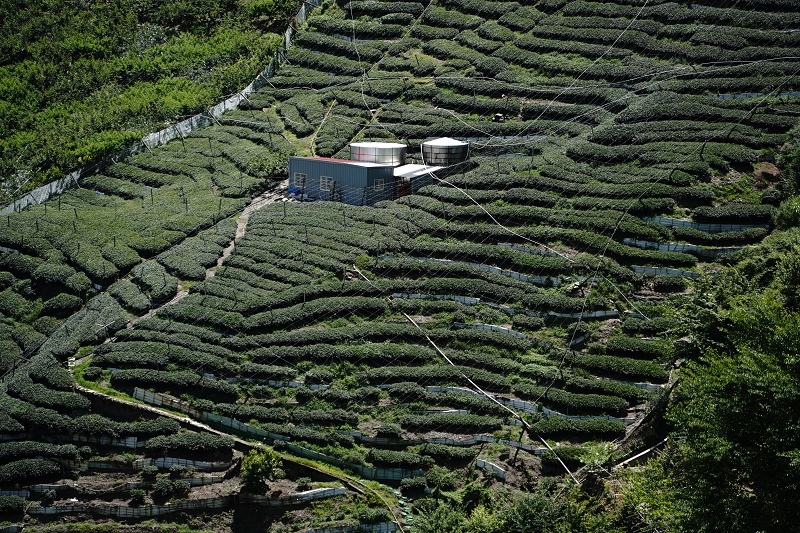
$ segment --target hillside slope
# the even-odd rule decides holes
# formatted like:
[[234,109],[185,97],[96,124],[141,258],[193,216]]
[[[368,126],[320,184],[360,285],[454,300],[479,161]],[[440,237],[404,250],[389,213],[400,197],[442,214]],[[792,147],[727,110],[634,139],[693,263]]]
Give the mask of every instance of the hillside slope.
[[108,153],[125,148],[145,135],[187,115],[194,114],[218,102],[224,96],[243,89],[264,67],[276,52],[280,39],[273,31],[283,32],[286,16],[297,8],[294,2],[218,1],[198,0],[176,3],[157,0],[65,3],[42,0],[3,8],[0,37],[0,202],[5,203],[24,192],[83,166]]
[[[707,523],[709,514],[682,515],[661,500],[641,498],[641,480],[616,501],[599,477],[612,462],[656,443],[666,435],[660,412],[677,378],[676,361],[696,365],[700,355],[740,343],[723,320],[739,306],[731,299],[707,299],[738,265],[752,273],[782,272],[751,286],[739,279],[731,296],[773,287],[782,313],[795,306],[792,253],[781,231],[798,223],[792,131],[800,111],[799,12],[780,0],[717,3],[713,6],[667,2],[504,1],[366,2],[327,3],[313,14],[271,83],[212,127],[112,166],[44,205],[9,216],[0,235],[0,305],[7,400],[3,430],[17,439],[40,433],[47,423],[74,427],[87,408],[63,378],[44,378],[43,370],[75,355],[88,356],[76,374],[89,385],[142,399],[154,391],[178,409],[223,429],[270,441],[277,449],[346,468],[363,477],[398,485],[417,497],[426,486],[434,492],[401,515],[401,525],[417,531],[524,531],[536,516],[548,530],[637,531],[655,524],[676,532]],[[417,193],[369,207],[330,202],[273,202],[252,213],[237,239],[234,217],[254,195],[282,180],[288,153],[346,157],[352,141],[398,141],[408,144],[409,162],[421,163],[420,143],[442,135],[470,140],[471,165],[428,178]],[[359,500],[345,512],[319,506],[326,526],[367,522]],[[556,497],[548,477],[563,474],[566,466],[583,484]],[[624,515],[639,503],[656,506],[651,514]],[[792,444],[775,439],[776,452],[793,458]],[[661,504],[679,519],[661,521]],[[231,245],[233,251],[217,269],[216,260]],[[25,419],[25,405],[43,419]],[[39,396],[33,392],[50,387],[60,392]],[[291,520],[309,527],[301,512]]]

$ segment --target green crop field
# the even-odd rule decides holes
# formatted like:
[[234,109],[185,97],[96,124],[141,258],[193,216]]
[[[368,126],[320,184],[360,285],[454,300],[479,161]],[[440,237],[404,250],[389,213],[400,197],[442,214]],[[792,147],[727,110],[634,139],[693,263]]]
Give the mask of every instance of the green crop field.
[[[193,529],[311,531],[394,522],[400,532],[598,531],[788,531],[797,521],[797,378],[800,194],[800,10],[784,0],[736,0],[699,4],[633,0],[435,1],[326,1],[301,22],[280,67],[264,86],[205,128],[109,165],[61,194],[0,219],[0,457],[0,490],[28,491],[0,498],[0,517],[20,522],[28,505],[44,524],[72,490],[80,503],[107,492],[116,516],[135,518],[168,502],[184,511],[156,519],[165,532],[171,519]],[[421,143],[441,136],[470,141],[469,164],[421,178],[417,192],[369,207],[333,202],[283,201],[289,154],[348,158],[350,142],[381,141],[406,143],[408,163],[422,163]],[[285,9],[268,1],[210,5],[168,23],[135,3],[121,7],[139,31],[162,23],[168,32],[137,61],[154,69],[192,41],[198,55],[228,38],[254,63],[271,58],[277,41],[264,31]],[[194,91],[209,91],[201,107],[249,82],[250,69],[216,86],[214,60],[176,60]],[[89,159],[36,161],[3,146],[4,179],[19,173],[7,160],[36,164],[42,181]],[[127,481],[124,491],[58,489],[70,478],[103,487],[102,470]],[[343,486],[347,494],[334,500],[283,500],[307,489]],[[137,115],[134,139],[182,111]],[[4,142],[22,139],[45,108],[28,109]],[[95,121],[100,136],[116,136],[117,126]],[[278,453],[247,456],[255,441]],[[38,147],[53,142],[77,153],[66,141],[43,135]],[[227,499],[212,511],[208,492]],[[116,59],[101,62],[110,72],[122,68]],[[214,515],[205,523],[191,512]],[[205,433],[192,419],[220,433]]]

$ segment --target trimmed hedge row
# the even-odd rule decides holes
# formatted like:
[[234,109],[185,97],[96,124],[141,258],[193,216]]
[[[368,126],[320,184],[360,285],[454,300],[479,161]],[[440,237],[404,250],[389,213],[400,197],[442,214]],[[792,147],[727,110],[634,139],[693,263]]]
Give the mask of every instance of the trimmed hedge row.
[[[309,50],[317,52],[321,52],[339,57],[345,59],[353,60],[357,62],[363,61],[372,63],[376,62],[384,55],[383,51],[370,45],[360,43],[357,45],[351,42],[326,35],[322,33],[314,32],[303,32],[294,40],[293,45],[297,45]],[[303,65],[318,68],[317,65],[311,65],[301,62]],[[343,74],[351,74],[348,72],[337,71]]]
[[342,7],[348,14],[352,14],[353,18],[357,18],[363,15],[367,15],[371,17],[379,17],[383,15],[394,13],[407,13],[417,17],[423,13],[424,7],[421,3],[415,2],[397,1],[351,0]]
[[421,455],[431,457],[438,462],[465,461],[470,461],[477,456],[478,450],[468,447],[460,447],[434,443],[425,443],[419,447],[418,453]]
[[446,6],[452,7],[458,11],[464,13],[468,13],[483,16],[489,18],[498,18],[521,7],[519,3],[515,1],[476,0],[444,0],[442,3]]
[[88,398],[73,392],[53,390],[46,385],[39,383],[34,383],[27,374],[20,372],[14,375],[12,379],[6,382],[7,392],[13,396],[36,405],[55,409],[66,413],[82,410],[89,410],[91,403]]
[[61,474],[61,466],[51,461],[44,459],[33,458],[31,459],[23,459],[9,462],[0,466],[0,484],[7,485],[12,485],[20,482],[35,483],[47,479],[51,479]]
[[656,363],[635,359],[604,355],[589,355],[572,353],[567,356],[569,361],[576,366],[592,371],[598,374],[631,379],[639,378],[656,382],[665,382],[669,373]]
[[[550,105],[546,103],[520,101],[515,99],[487,96],[467,95],[441,90],[432,100],[432,104],[439,107],[455,109],[462,113],[469,112],[490,115],[501,113],[514,117],[518,116],[521,120],[537,122],[541,120],[556,121],[559,125],[553,124],[550,131],[561,133],[569,133],[574,131],[575,126],[572,122],[588,125],[597,125],[609,116],[609,113],[600,107],[578,104]],[[442,48],[447,47],[451,54],[459,54],[461,49],[451,42],[436,40],[425,45],[432,48]],[[481,70],[482,62],[475,66]],[[531,133],[530,128],[526,128],[527,133]],[[486,75],[493,76],[495,72]]]
[[434,459],[429,456],[410,452],[387,450],[372,448],[367,453],[366,460],[376,466],[381,467],[416,469],[426,469],[434,465]]
[[767,205],[737,204],[728,204],[720,206],[702,206],[693,210],[692,218],[700,222],[729,223],[768,223],[772,221],[776,210],[773,206]]
[[13,441],[0,444],[0,462],[4,464],[8,463],[13,460],[43,456],[68,459],[73,460],[77,460],[81,457],[88,457],[92,453],[90,448],[86,447],[77,448],[77,446],[70,444],[61,445],[34,441]]
[[457,10],[451,10],[441,7],[432,5],[428,7],[422,15],[421,21],[431,27],[467,29],[475,29],[484,23],[484,19],[479,16],[467,14]]
[[446,431],[456,433],[478,433],[494,431],[501,428],[503,424],[503,419],[494,417],[468,414],[457,414],[444,413],[440,414],[418,415],[406,415],[401,418],[400,422],[403,427],[409,430],[416,431]]
[[147,312],[151,307],[150,299],[142,292],[138,285],[126,279],[122,279],[117,281],[109,287],[108,292],[113,297],[128,311],[138,316]]
[[660,344],[643,340],[638,338],[622,335],[614,335],[609,338],[605,345],[591,345],[590,347],[602,353],[626,357],[652,359],[658,358],[664,356],[664,348]]
[[544,387],[526,383],[518,383],[513,386],[514,393],[522,399],[537,399],[542,403],[558,410],[562,407],[567,409],[568,414],[580,413],[587,414],[618,414],[625,411],[629,406],[627,401],[619,397],[596,394],[574,393],[558,389]]
[[436,356],[432,349],[426,346],[388,342],[379,343],[367,342],[362,342],[357,344],[307,344],[296,346],[272,346],[261,348],[248,352],[248,356],[252,361],[262,363],[277,363],[287,361],[293,362],[306,361],[351,361],[364,364],[384,364],[389,361],[411,363],[431,362]]
[[352,20],[338,19],[323,15],[319,15],[310,18],[308,22],[310,28],[318,32],[330,35],[338,34],[350,38],[354,36],[357,39],[393,39],[401,37],[405,29],[403,26],[395,24],[382,24],[377,22],[361,21],[355,25]]
[[169,391],[175,394],[186,394],[218,401],[234,401],[238,396],[236,387],[224,381],[206,378],[189,371],[179,371],[171,372],[148,369],[131,369],[114,372],[111,380],[114,387],[124,390],[131,390],[136,387],[148,389],[156,388],[163,392]]
[[625,424],[621,422],[598,418],[582,420],[551,416],[542,419],[533,424],[532,429],[535,433],[550,439],[589,440],[601,439],[606,440],[612,440],[622,437],[625,432]]
[[[229,352],[198,344],[194,346],[186,347],[167,339],[163,342],[130,340],[125,341],[118,339],[118,342],[104,344],[96,348],[95,353],[99,360],[113,365],[118,364],[125,366],[129,363],[135,364],[135,358],[138,353],[144,362],[159,368],[164,362],[176,364],[180,367],[188,367],[207,372],[214,372],[226,375],[234,374],[240,368],[238,358]],[[228,355],[232,361],[224,359]]]
[[175,455],[193,457],[201,457],[208,461],[208,458],[229,457],[235,442],[231,437],[202,432],[182,431],[172,435],[163,435],[148,439],[145,445],[145,453],[152,456],[166,456]]
[[718,246],[747,244],[760,242],[769,234],[769,230],[763,227],[737,231],[730,231],[715,233],[710,233],[702,231],[689,227],[674,226],[670,230],[675,239],[686,241],[691,243]]

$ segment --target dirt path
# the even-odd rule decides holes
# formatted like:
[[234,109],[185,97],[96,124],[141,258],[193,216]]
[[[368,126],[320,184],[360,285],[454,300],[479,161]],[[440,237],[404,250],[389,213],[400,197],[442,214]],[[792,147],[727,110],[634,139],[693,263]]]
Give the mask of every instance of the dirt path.
[[206,279],[213,277],[216,271],[233,252],[235,248],[235,242],[245,234],[248,221],[251,213],[269,204],[277,202],[283,199],[285,191],[288,185],[288,181],[284,181],[276,190],[265,192],[251,201],[245,208],[237,220],[237,227],[234,239],[229,244],[223,251],[217,261],[216,265],[211,267],[206,270]]
[[[235,249],[235,242],[245,234],[250,215],[255,211],[269,204],[277,202],[283,199],[288,185],[288,180],[281,183],[277,188],[263,193],[251,201],[244,209],[237,219],[237,226],[234,238],[222,252],[215,265],[206,270],[206,279],[210,279],[215,275],[216,271],[233,252]],[[130,330],[135,324],[147,318],[151,317],[162,308],[172,305],[181,300],[189,294],[188,289],[180,289],[173,298],[161,305],[150,310],[144,315],[131,319],[125,327]]]

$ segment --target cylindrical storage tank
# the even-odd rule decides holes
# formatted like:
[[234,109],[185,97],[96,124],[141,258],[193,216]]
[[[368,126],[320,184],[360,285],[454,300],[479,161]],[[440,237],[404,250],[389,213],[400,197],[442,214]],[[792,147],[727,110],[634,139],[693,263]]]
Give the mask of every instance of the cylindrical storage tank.
[[397,166],[404,165],[407,147],[406,144],[379,142],[359,142],[350,144],[350,159],[354,161],[366,162],[392,165]]
[[426,165],[439,166],[451,166],[466,161],[469,154],[469,143],[449,138],[440,138],[434,140],[423,142],[422,145],[423,163]]

